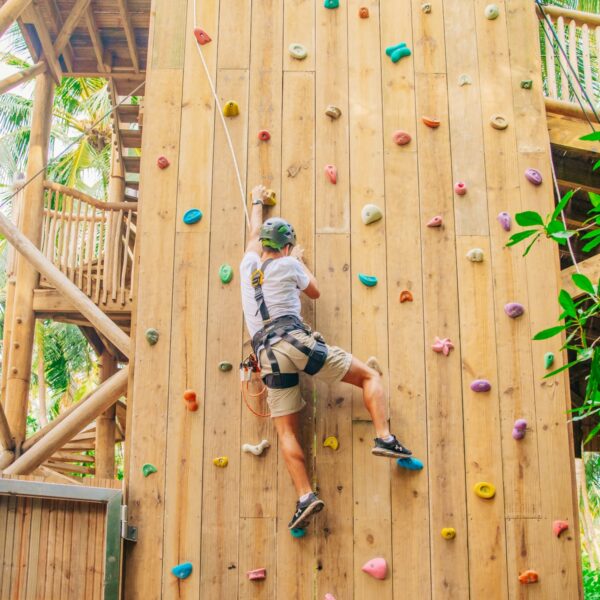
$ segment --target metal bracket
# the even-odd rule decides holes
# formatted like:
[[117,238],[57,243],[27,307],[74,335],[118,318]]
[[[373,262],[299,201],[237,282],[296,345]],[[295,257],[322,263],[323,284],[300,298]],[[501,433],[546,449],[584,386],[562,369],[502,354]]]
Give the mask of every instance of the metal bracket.
[[133,542],[137,542],[137,527],[133,526],[128,523],[128,509],[127,505],[121,505],[121,538],[127,541]]

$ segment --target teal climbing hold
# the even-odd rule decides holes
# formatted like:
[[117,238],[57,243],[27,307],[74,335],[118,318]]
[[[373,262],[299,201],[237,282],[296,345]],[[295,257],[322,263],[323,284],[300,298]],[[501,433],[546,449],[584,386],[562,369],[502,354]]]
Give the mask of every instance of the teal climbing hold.
[[386,48],[386,55],[390,57],[394,51],[404,47],[406,47],[406,43],[402,41],[402,43]]
[[376,276],[372,276],[360,273],[358,277],[361,283],[368,287],[372,287],[376,286],[378,281]]
[[224,264],[220,266],[219,272],[219,276],[222,282],[226,284],[232,281],[233,273],[233,269],[229,264]]
[[175,566],[171,570],[172,574],[176,576],[177,578],[182,579],[186,579],[192,573],[193,567],[192,563],[186,562]]
[[148,477],[150,474],[155,473],[157,472],[157,468],[152,464],[151,463],[147,463],[142,466],[142,472],[144,477]]
[[185,212],[183,218],[183,222],[189,225],[194,224],[198,222],[202,219],[203,213],[199,209],[193,208]]
[[324,0],[324,7],[328,9],[334,9],[339,7],[339,0]]
[[298,527],[296,528],[292,528],[290,531],[292,537],[297,538],[301,538],[305,536],[306,534],[306,530],[307,529]]
[[551,352],[547,352],[544,356],[544,364],[546,369],[548,369],[553,366],[554,360],[554,354]]
[[232,370],[233,366],[230,362],[224,361],[223,361],[219,363],[219,369],[223,372],[227,372]]
[[412,457],[409,458],[401,458],[397,459],[397,464],[398,466],[408,470],[423,470],[423,463],[419,459]]
[[407,47],[406,43],[402,42],[400,44],[386,48],[386,54],[389,56],[393,63],[397,63],[401,58],[406,57],[411,55],[411,50]]

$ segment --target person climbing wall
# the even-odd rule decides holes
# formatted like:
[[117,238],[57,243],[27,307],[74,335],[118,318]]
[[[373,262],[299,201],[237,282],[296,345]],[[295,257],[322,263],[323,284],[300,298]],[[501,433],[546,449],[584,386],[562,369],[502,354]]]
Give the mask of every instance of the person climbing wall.
[[293,226],[282,218],[269,218],[263,222],[263,208],[265,204],[274,204],[273,196],[268,194],[265,186],[259,185],[252,189],[252,206],[249,240],[240,266],[242,303],[246,324],[252,339],[252,348],[259,362],[263,380],[267,388],[267,401],[278,436],[281,451],[299,498],[293,516],[288,525],[290,529],[306,526],[309,517],[324,508],[324,503],[312,490],[306,469],[303,451],[299,441],[299,414],[305,405],[299,386],[299,371],[331,384],[342,381],[362,388],[364,403],[372,418],[376,433],[375,444],[372,450],[373,455],[394,458],[409,458],[412,453],[388,430],[385,397],[380,374],[341,348],[327,345],[320,335],[313,332],[302,320],[300,296],[301,291],[312,299],[318,299],[320,295],[316,279],[303,261],[303,249],[296,244],[296,235]]

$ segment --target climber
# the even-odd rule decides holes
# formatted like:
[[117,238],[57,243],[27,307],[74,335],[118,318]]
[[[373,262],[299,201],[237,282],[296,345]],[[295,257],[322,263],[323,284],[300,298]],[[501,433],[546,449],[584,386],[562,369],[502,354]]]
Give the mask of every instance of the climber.
[[325,503],[313,492],[305,466],[304,455],[298,438],[299,412],[306,406],[300,391],[298,373],[302,371],[330,385],[342,381],[362,388],[364,403],[372,418],[376,433],[375,444],[372,450],[373,455],[397,458],[408,458],[412,454],[390,433],[387,421],[384,391],[379,373],[340,348],[326,345],[320,335],[314,334],[301,318],[300,291],[312,299],[317,299],[320,295],[316,279],[303,261],[303,251],[296,243],[296,235],[293,226],[281,218],[270,218],[263,222],[263,205],[268,197],[264,186],[258,185],[252,191],[251,231],[245,253],[240,265],[242,302],[247,327],[252,338],[252,345],[255,355],[259,359],[263,380],[267,388],[267,400],[283,456],[299,497],[294,514],[288,526],[290,529],[305,526],[309,516],[323,509]]

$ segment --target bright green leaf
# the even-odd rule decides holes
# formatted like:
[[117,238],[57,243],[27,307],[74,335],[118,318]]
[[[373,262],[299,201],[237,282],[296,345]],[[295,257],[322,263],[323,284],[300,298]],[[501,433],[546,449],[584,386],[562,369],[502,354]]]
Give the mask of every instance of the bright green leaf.
[[515,215],[515,219],[517,223],[522,226],[530,226],[539,225],[543,226],[544,222],[542,216],[538,213],[534,211],[524,211]]
[[566,325],[560,325],[562,326],[557,326],[546,329],[539,332],[533,337],[533,340],[537,340],[536,341],[548,339],[560,333],[566,329]]
[[588,252],[597,246],[600,245],[600,237],[597,237],[584,246],[583,245],[582,251],[584,252]]
[[535,229],[530,229],[524,231],[518,232],[510,236],[510,241],[505,245],[511,246],[539,232]]
[[596,192],[588,192],[588,193],[591,204],[595,207],[599,207],[600,205],[600,194],[594,193]]
[[574,194],[576,190],[572,189],[565,193],[553,211],[551,219],[555,219],[561,212],[566,206]]
[[559,294],[559,303],[564,309],[567,315],[572,316],[570,317],[576,318],[577,316],[576,308],[573,300],[570,295],[566,290],[562,289]]
[[577,273],[572,274],[572,280],[575,285],[579,288],[593,295],[597,292],[596,291],[591,281],[588,277],[583,274]]
[[583,136],[579,138],[580,140],[585,141],[600,141],[600,131],[594,131],[594,132]]
[[549,234],[554,233],[561,231],[565,231],[566,229],[565,224],[561,221],[555,219],[550,221],[546,227],[546,229]]

